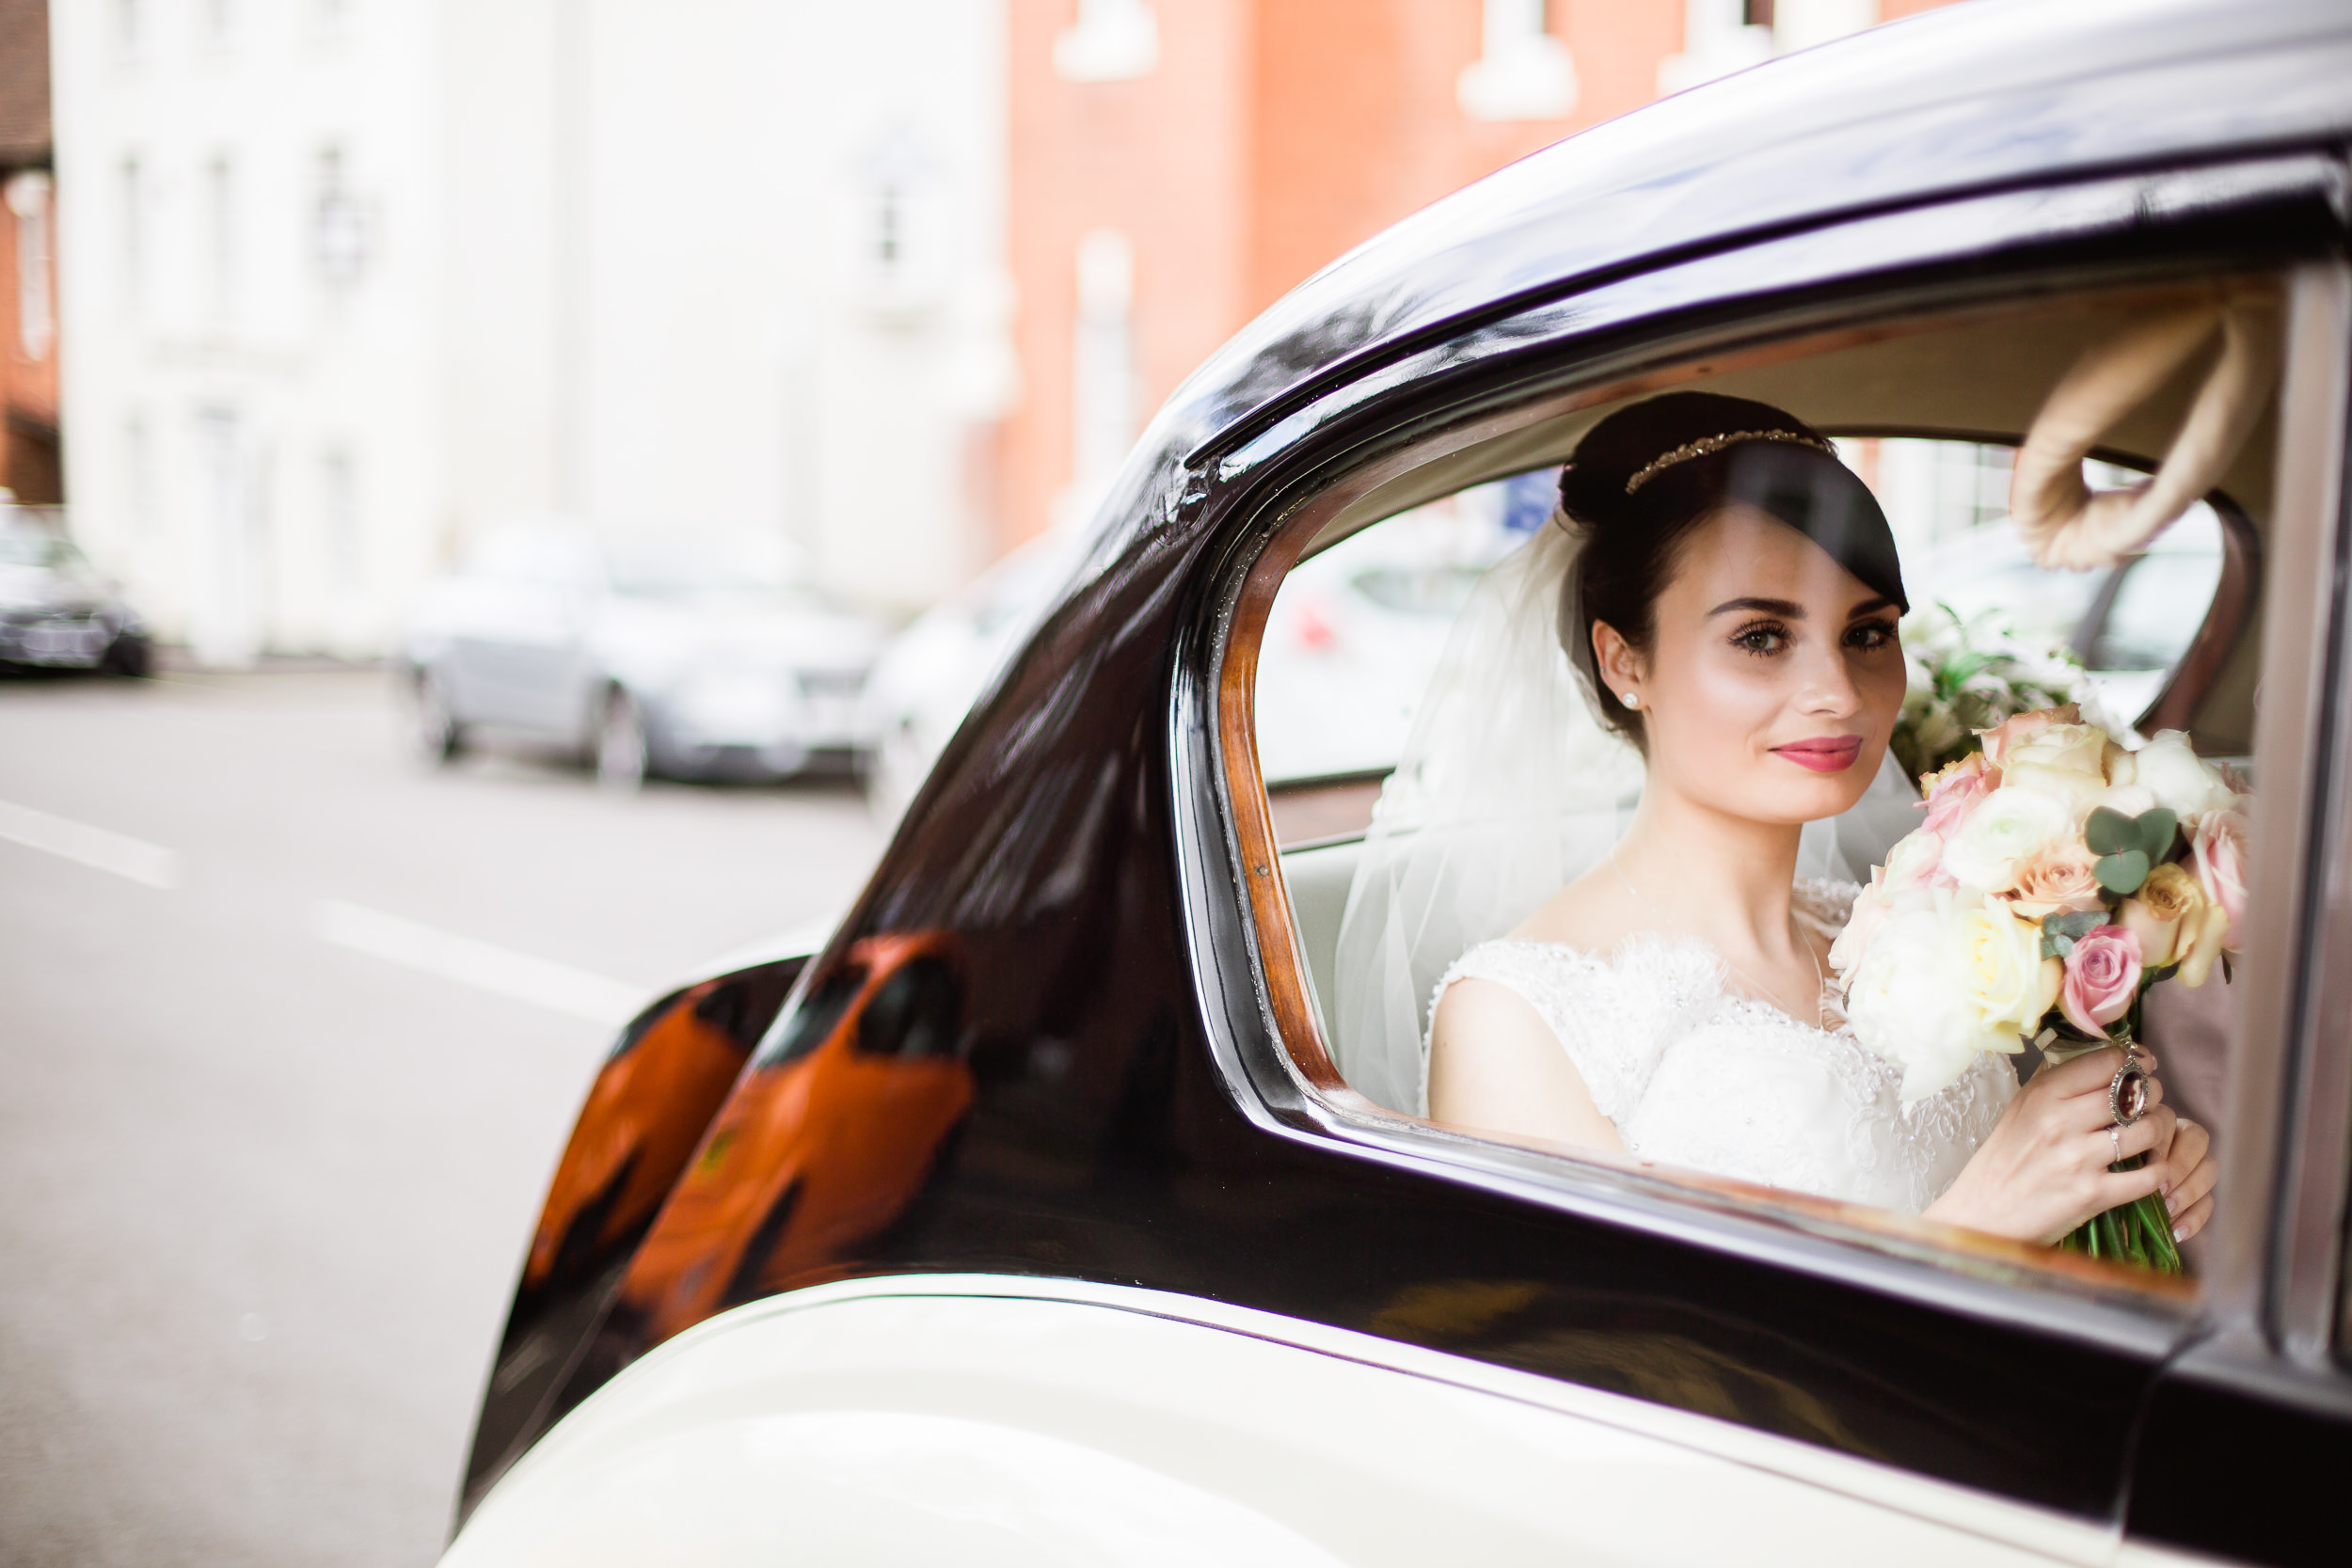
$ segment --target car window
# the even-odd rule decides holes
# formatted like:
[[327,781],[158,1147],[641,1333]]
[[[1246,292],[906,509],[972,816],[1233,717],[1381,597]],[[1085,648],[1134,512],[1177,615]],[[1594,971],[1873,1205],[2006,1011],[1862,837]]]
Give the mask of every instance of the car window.
[[530,586],[575,589],[594,583],[597,571],[594,544],[585,534],[561,528],[524,525],[496,529],[483,536],[468,552],[463,575],[486,580]]
[[47,529],[36,524],[0,519],[0,565],[40,568],[64,567],[78,560],[78,554],[69,541]]
[[955,1055],[960,1042],[963,990],[952,967],[939,956],[926,954],[914,958],[888,976],[878,988],[859,1020],[855,1046],[860,1054],[916,1058]]
[[[1662,954],[1634,980],[1547,981],[1542,942],[1486,950],[1604,859],[1643,797],[1643,758],[1629,746],[1562,734],[1568,752],[1546,774],[1570,787],[1539,802],[1502,781],[1489,819],[1429,817],[1475,798],[1480,767],[1438,747],[1444,736],[1549,722],[1592,703],[1486,702],[1465,661],[1482,636],[1476,605],[1518,593],[1537,551],[1552,547],[1561,465],[1597,419],[1657,392],[1649,383],[1553,420],[1549,461],[1527,430],[1509,436],[1518,469],[1374,513],[1376,496],[1295,524],[1318,530],[1264,604],[1252,688],[1255,752],[1290,938],[1266,961],[1295,965],[1295,1055],[1312,1083],[1338,1082],[1389,1111],[1425,1117],[1433,1005],[1463,975],[1503,986],[1561,1046],[1612,1138],[1612,1151],[1699,1181],[1729,1176],[1804,1197],[1852,1199],[1859,1187],[1804,1189],[1788,1172],[1720,1161],[1643,1121],[1643,1097],[1678,1074],[1748,1084],[1754,1066],[1656,1038],[1677,987],[1731,986],[1721,969],[1677,972]],[[2259,541],[2269,480],[2268,425],[2260,427],[2211,494],[2152,539],[2084,572],[2038,564],[2010,510],[2017,454],[2051,386],[2074,357],[2133,325],[2138,305],[2120,302],[1953,325],[1923,324],[1899,356],[1875,343],[1677,384],[1783,406],[1832,432],[1836,456],[1883,511],[1911,609],[1898,628],[1900,708],[1885,768],[1841,814],[1806,826],[1799,852],[1798,916],[1839,938],[1898,852],[1922,854],[1921,778],[1984,750],[1977,733],[2037,712],[2104,732],[2098,777],[2059,808],[2050,851],[2097,858],[2128,847],[2088,837],[2091,795],[2152,834],[2140,878],[2194,887],[2205,909],[2241,908],[2243,826],[2260,798],[2249,795]],[[2162,1059],[2167,1103],[2207,1127],[2220,1124],[2237,1000],[2216,944],[2193,962],[2172,934],[2130,927],[2132,942],[2168,945],[2132,974],[2160,976],[2125,1014],[2098,1006],[2097,1028],[2128,1027]],[[2043,1015],[2078,1029],[2055,990],[2031,1022],[1976,1025],[1983,1053],[1965,1068],[1976,1109],[1953,1101],[1930,1116],[1988,1118],[2064,1045]],[[1984,891],[1954,875],[1955,897],[2002,912],[2021,931],[2020,975],[2068,974],[2075,929],[2112,946],[2131,915],[2115,891],[2094,894],[2063,929],[2014,887]],[[1856,1054],[1851,1085],[1919,1057],[1931,1015],[1889,1005],[1857,1023],[1864,975],[1832,948],[1828,1032]],[[2185,409],[2175,402],[2129,425],[2080,471],[2090,492],[2128,491],[2156,467]],[[1572,692],[1556,589],[1519,611],[1510,656]],[[1893,1216],[1919,1212],[1958,1175],[1921,1166],[1915,1198],[1867,1200]],[[2030,366],[2013,388],[1956,370],[1980,361]],[[1384,933],[1364,927],[1402,888],[1421,902]],[[1359,1077],[1363,1039],[1386,1039],[1394,1070]],[[2125,788],[2143,747],[2150,784]],[[1917,1091],[1950,1098],[1956,1076]]]

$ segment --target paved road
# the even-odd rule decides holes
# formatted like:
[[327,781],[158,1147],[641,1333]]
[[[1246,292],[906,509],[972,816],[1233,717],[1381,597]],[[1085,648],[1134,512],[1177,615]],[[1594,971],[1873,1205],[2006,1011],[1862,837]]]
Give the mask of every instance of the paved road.
[[477,1394],[542,1186],[609,1032],[596,1019],[726,949],[822,917],[854,895],[881,838],[847,788],[713,789],[664,784],[615,800],[573,769],[519,756],[475,757],[435,774],[401,761],[383,676],[335,672],[169,676],[145,683],[0,680],[0,1555],[7,1564],[423,1565],[439,1551]]

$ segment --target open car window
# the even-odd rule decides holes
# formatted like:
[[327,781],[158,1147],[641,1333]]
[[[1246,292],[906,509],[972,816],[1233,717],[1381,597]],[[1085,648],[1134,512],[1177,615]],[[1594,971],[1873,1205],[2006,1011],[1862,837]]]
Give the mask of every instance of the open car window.
[[[1367,985],[1415,998],[1424,1046],[1442,956],[1419,955],[1370,978],[1342,963],[1343,929],[1362,912],[1374,812],[1442,674],[1476,584],[1552,526],[1559,465],[1601,417],[1667,388],[1722,392],[1778,405],[1834,437],[1839,458],[1875,495],[1894,534],[1912,607],[1899,628],[1909,685],[1887,771],[1893,783],[1836,821],[1828,876],[1865,883],[1919,821],[1917,777],[1981,749],[1975,734],[2016,713],[2072,703],[2126,751],[2167,732],[2233,784],[2250,786],[2264,586],[2261,565],[2277,446],[2275,410],[2260,416],[2217,483],[2143,547],[2085,572],[2038,565],[2010,514],[2012,467],[2049,390],[2080,354],[2152,311],[2178,308],[2182,291],[2152,290],[2068,298],[1797,341],[1725,371],[1696,363],[1570,399],[1532,400],[1526,424],[1491,436],[1488,466],[1456,445],[1440,448],[1424,472],[1402,474],[1295,526],[1309,533],[1263,610],[1252,683],[1255,747],[1292,942],[1266,948],[1265,962],[1294,966],[1307,1007],[1287,1042],[1305,1077],[1385,1116],[1431,1120],[1393,1080],[1367,1085],[1346,1076],[1347,1035],[1361,1026]],[[2207,985],[2157,985],[2146,994],[2138,1038],[2161,1057],[2167,1102],[2207,1128],[2222,1125],[2240,992],[2217,965]],[[1918,1205],[1856,1205],[1849,1194],[1756,1181],[1752,1173],[1651,1156],[1631,1137],[1621,1150],[1548,1147],[1563,1162],[1589,1159],[1747,1203],[1797,1205],[1944,1244],[1951,1234],[1914,1223]],[[2122,492],[2156,471],[2198,383],[2184,373],[2116,425],[2080,467],[2090,492]],[[2185,832],[2160,853],[2188,863]],[[1622,815],[1638,800],[1638,784],[1614,802]],[[1596,1102],[1628,1103],[1615,1085]]]

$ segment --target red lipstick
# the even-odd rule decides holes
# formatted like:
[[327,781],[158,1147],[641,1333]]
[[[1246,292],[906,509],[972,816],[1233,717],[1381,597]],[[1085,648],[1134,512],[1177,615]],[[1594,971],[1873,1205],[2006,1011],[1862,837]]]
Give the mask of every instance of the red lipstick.
[[1842,771],[1852,766],[1857,759],[1863,741],[1859,735],[1830,737],[1819,737],[1791,743],[1773,749],[1774,753],[1816,772],[1832,772]]

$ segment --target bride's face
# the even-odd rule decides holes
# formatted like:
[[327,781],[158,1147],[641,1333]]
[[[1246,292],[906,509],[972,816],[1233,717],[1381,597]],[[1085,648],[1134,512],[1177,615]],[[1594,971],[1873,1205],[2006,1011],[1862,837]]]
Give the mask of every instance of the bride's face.
[[1880,765],[1905,691],[1905,669],[1896,632],[1899,608],[1854,577],[1805,535],[1756,509],[1739,505],[1717,513],[1685,538],[1674,573],[1655,602],[1650,647],[1633,651],[1611,627],[1595,627],[1601,672],[1620,692],[1639,691],[1652,783],[1739,816],[1785,824],[1836,816],[1856,802]]

